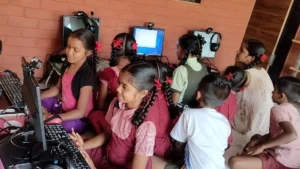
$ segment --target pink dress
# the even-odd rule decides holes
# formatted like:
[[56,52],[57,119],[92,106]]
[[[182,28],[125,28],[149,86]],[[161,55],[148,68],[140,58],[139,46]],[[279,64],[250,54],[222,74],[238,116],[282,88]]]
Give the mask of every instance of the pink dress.
[[271,110],[270,127],[270,134],[271,138],[275,138],[282,133],[282,130],[278,123],[283,122],[290,122],[293,126],[297,133],[298,137],[297,139],[287,144],[278,146],[274,148],[274,154],[272,153],[273,157],[279,162],[285,166],[291,168],[299,168],[300,166],[300,137],[299,139],[300,131],[300,118],[298,110],[291,104],[289,103],[284,103],[286,104],[282,104],[274,106]]
[[[216,108],[216,111],[219,112],[225,116],[228,120],[231,126],[232,126],[234,117],[236,113],[237,107],[237,100],[236,96],[232,91],[224,103],[220,106]],[[233,138],[232,134],[231,133],[228,139],[228,144],[230,144],[232,142]]]
[[131,169],[134,154],[144,155],[149,157],[146,169],[152,169],[151,156],[155,155],[166,159],[169,154],[171,149],[171,139],[169,135],[172,128],[172,122],[168,111],[167,102],[162,92],[159,92],[156,100],[150,109],[144,122],[139,126],[132,125],[131,121],[136,109],[125,110],[125,104],[119,102],[119,108],[115,108],[114,104],[117,99],[114,99],[110,106],[106,116],[106,120],[110,125],[112,132],[112,136],[107,146],[105,146],[89,151],[89,153],[98,169],[103,169],[117,167]]

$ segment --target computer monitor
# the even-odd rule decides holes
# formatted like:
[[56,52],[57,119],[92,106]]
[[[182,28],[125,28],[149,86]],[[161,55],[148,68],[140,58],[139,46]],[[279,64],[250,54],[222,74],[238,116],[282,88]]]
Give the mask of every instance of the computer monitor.
[[36,79],[33,75],[33,69],[34,69],[31,64],[26,61],[24,57],[22,57],[22,64],[24,83],[23,81],[22,92],[23,98],[29,112],[29,125],[34,129],[34,133],[35,141],[41,142],[42,144],[43,150],[46,151],[47,149],[45,134],[42,109],[40,94],[40,88]]
[[[206,43],[203,45],[202,52],[202,57],[209,58],[214,58],[216,55],[216,53],[210,50],[210,45],[211,41],[210,43],[211,38],[214,33],[214,32],[207,33],[206,31],[202,31],[197,30],[193,31],[193,34],[197,36],[199,35],[203,37]],[[212,38],[212,43],[214,43],[218,41],[218,36],[214,36],[213,40]]]
[[92,17],[94,18],[90,18],[89,17],[87,22],[86,20],[87,18],[84,18],[76,16],[72,16],[64,15],[63,18],[63,33],[62,44],[64,49],[67,45],[67,41],[70,34],[71,33],[74,31],[78,30],[79,29],[86,28],[90,27],[87,25],[90,24],[94,27],[92,31],[94,34],[96,42],[97,41],[99,41],[100,29],[100,18]]
[[146,27],[136,27],[138,26],[134,27],[134,31],[133,34],[137,42],[138,46],[137,53],[138,55],[155,56],[162,56],[164,39],[165,31],[164,29],[158,29],[156,28],[151,30]]

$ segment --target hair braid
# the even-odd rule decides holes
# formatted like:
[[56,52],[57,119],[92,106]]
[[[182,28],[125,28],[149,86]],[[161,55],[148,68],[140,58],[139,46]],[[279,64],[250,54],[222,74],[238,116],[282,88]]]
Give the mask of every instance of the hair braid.
[[116,49],[112,49],[111,54],[111,58],[109,64],[111,67],[116,66],[118,61],[117,60],[117,55],[116,57],[117,52]]
[[139,107],[135,112],[133,116],[132,123],[132,124],[137,126],[141,124],[140,122],[139,124],[139,121],[140,117],[144,110],[147,105],[148,101],[147,97],[148,99],[147,95],[143,100]]
[[260,54],[257,58],[256,56],[255,58],[250,64],[246,65],[246,69],[249,69],[253,67],[262,63],[261,58],[263,55],[264,54]]
[[154,87],[152,92],[150,100],[149,99],[148,104],[146,104],[142,112],[138,114],[137,115],[136,123],[137,122],[135,125],[139,125],[143,123],[147,115],[147,114],[154,103],[154,102],[156,99],[158,91],[156,87]]
[[169,104],[168,108],[170,115],[171,119],[175,119],[179,114],[178,110],[176,106],[173,101],[172,97],[172,93],[170,83],[166,82],[164,82],[163,85],[163,91],[165,92],[165,96],[167,101]]
[[179,65],[184,65],[188,59],[188,58],[190,51],[189,49],[185,51],[185,54],[182,60],[181,60]]

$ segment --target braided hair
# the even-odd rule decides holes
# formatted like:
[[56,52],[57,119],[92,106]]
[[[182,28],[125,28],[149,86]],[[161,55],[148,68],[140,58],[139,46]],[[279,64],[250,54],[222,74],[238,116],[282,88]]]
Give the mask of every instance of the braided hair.
[[[126,72],[130,73],[132,77],[133,77],[132,82],[139,92],[146,90],[150,91],[149,92],[148,95],[144,97],[142,102],[139,107],[135,112],[133,116],[132,123],[134,125],[138,126],[143,123],[146,117],[149,110],[153,104],[156,99],[157,93],[158,90],[154,84],[155,84],[155,80],[157,77],[157,72],[156,68],[154,68],[152,64],[145,62],[137,61],[126,66],[120,71],[122,72]],[[118,108],[118,102],[116,102],[114,106]]]
[[222,105],[229,95],[231,91],[231,83],[224,77],[219,75],[213,74],[209,74],[204,77],[199,84],[198,89],[198,90],[201,94],[201,99],[203,102],[204,106],[206,106],[214,108],[219,106]]
[[112,67],[118,65],[119,59],[119,58],[124,56],[131,60],[135,59],[137,55],[137,51],[133,46],[133,44],[136,44],[136,40],[135,39],[131,34],[125,33],[121,33],[115,36],[111,45],[112,49],[111,53],[111,57],[109,65]]
[[175,119],[178,115],[179,117],[179,113],[177,108],[173,101],[172,96],[171,85],[169,81],[168,83],[167,76],[168,69],[166,65],[160,61],[152,61],[153,66],[156,68],[157,68],[158,73],[158,77],[157,77],[162,85],[162,90],[164,91],[166,99],[169,105],[168,108],[170,115],[171,119]]
[[224,72],[224,77],[226,77],[231,83],[232,90],[236,92],[240,92],[244,88],[246,83],[248,79],[248,77],[246,71],[241,68],[237,66],[228,66]]
[[[196,56],[197,58],[201,57],[202,55],[202,50],[204,42],[202,37],[201,36],[197,36],[190,34],[186,34],[180,37],[178,45],[184,50],[184,55],[183,59],[181,59],[180,65],[184,65],[186,62],[189,56],[190,55],[192,55],[194,57]],[[196,59],[198,60],[200,59]]]
[[263,55],[264,57],[265,51],[266,50],[265,45],[261,41],[254,39],[249,39],[245,41],[244,42],[245,48],[247,49],[248,53],[249,56],[254,57],[254,60],[252,62],[245,66],[246,69],[248,69],[260,64],[263,62],[262,59]]

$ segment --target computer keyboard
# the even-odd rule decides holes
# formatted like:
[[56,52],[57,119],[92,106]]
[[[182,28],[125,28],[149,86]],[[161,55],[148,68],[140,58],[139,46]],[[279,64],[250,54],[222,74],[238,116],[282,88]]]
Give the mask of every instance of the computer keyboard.
[[21,89],[22,85],[19,79],[14,76],[0,76],[0,84],[2,87],[4,92],[7,96],[11,103],[12,107],[17,108],[24,108],[24,103],[23,98],[21,93]]
[[58,124],[47,124],[49,125],[45,125],[45,131],[47,142],[55,141],[60,144],[57,146],[60,147],[58,151],[58,149],[54,149],[54,153],[56,153],[56,155],[63,157],[72,156],[69,158],[63,158],[66,160],[72,160],[73,166],[74,164],[76,168],[85,169],[90,169],[90,168],[85,159],[80,152],[64,129],[62,125]]

